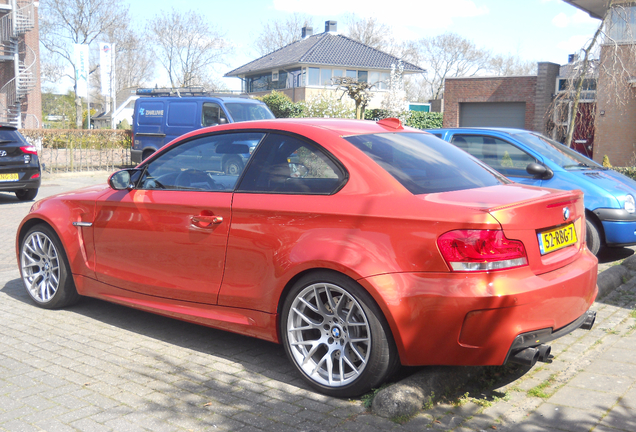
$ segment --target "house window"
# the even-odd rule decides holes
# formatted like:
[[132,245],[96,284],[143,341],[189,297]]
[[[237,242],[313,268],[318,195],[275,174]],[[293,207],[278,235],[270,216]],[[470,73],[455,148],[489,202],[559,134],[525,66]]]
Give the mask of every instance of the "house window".
[[329,86],[333,84],[332,81],[332,70],[330,69],[321,69],[321,84],[325,86]]
[[380,80],[379,89],[382,90],[386,90],[389,88],[390,80],[390,74],[388,73],[380,73]]
[[353,79],[357,79],[357,70],[346,70],[346,77],[353,78]]
[[333,69],[333,77],[340,77],[344,76],[344,70],[340,69]]
[[316,86],[320,85],[320,69],[318,68],[308,68],[308,85],[311,86]]
[[358,72],[357,77],[358,82],[368,82],[368,71],[364,71],[360,70],[361,71],[356,71]]
[[608,35],[608,38],[615,42],[630,42],[636,40],[636,6],[628,6],[619,5],[612,7],[607,31]]

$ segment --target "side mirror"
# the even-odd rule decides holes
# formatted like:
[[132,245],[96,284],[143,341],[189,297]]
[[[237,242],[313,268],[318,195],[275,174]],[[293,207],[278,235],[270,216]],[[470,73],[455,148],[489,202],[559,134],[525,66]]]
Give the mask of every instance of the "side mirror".
[[131,169],[129,170],[124,170],[118,171],[112,174],[108,179],[108,183],[111,188],[115,190],[130,190],[134,189],[135,185],[132,177],[139,177],[134,175],[140,171],[135,169]]
[[544,165],[537,163],[531,163],[527,165],[526,170],[527,173],[537,178],[544,180],[549,180],[554,176],[554,172],[549,168]]

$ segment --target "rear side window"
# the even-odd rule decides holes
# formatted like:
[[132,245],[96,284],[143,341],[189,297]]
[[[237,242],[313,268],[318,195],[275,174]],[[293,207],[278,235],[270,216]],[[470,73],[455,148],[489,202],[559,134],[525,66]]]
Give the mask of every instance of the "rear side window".
[[518,147],[504,140],[495,137],[480,135],[454,135],[451,141],[453,144],[469,153],[499,172],[507,176],[524,177],[533,177],[526,170],[527,165],[538,161],[535,158]]
[[319,146],[315,144],[290,135],[276,134],[269,134],[260,145],[239,186],[239,191],[250,192],[289,194],[322,194],[326,195],[334,193],[344,185],[347,177],[343,168]]
[[488,170],[468,155],[450,144],[428,134],[412,133],[385,133],[381,134],[350,136],[344,138],[361,150],[389,173],[413,194],[426,194],[491,186],[510,182],[504,178]]

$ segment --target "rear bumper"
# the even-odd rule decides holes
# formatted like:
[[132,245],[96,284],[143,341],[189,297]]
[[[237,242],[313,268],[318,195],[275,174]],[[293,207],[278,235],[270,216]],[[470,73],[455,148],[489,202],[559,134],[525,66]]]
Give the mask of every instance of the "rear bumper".
[[449,273],[401,273],[371,277],[360,281],[377,299],[392,329],[402,364],[407,365],[500,365],[505,362],[516,338],[522,334],[548,328],[553,335],[561,335],[551,330],[564,328],[586,313],[596,297],[597,260],[588,250],[582,250],[576,260],[570,264],[548,273],[536,275],[527,267],[498,272],[469,274]]
[[[19,181],[0,181],[0,191],[9,192],[26,189],[38,189],[41,184],[41,172],[39,166],[27,166],[15,170],[19,175]],[[31,178],[37,174],[37,178]],[[3,172],[8,172],[7,170],[3,170]]]

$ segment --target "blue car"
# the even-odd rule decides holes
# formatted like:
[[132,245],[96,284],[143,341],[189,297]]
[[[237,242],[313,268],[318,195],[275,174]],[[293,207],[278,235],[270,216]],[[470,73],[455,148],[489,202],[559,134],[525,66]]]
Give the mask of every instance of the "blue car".
[[575,151],[538,133],[518,129],[496,128],[454,128],[427,130],[432,134],[461,148],[511,180],[523,184],[567,190],[578,189],[584,191],[584,202],[586,210],[586,237],[588,248],[596,255],[603,246],[612,247],[627,246],[636,244],[636,182],[614,170],[608,169]]

